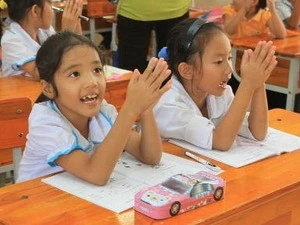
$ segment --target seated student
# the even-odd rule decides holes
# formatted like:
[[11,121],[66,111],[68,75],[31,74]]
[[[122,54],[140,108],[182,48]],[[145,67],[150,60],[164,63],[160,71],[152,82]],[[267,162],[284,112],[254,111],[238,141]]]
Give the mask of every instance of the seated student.
[[154,108],[155,117],[162,137],[167,139],[172,138],[184,140],[202,148],[208,149],[229,150],[237,135],[259,140],[263,140],[266,136],[268,125],[268,113],[265,83],[277,63],[272,42],[259,42],[254,50],[245,50],[242,60],[241,69],[241,81],[235,96],[227,83],[231,77],[233,71],[231,59],[231,44],[223,29],[216,24],[200,20],[189,19],[176,25],[170,32],[167,47],[162,50],[160,56],[166,58],[172,73],[172,88],[160,100]]
[[281,19],[284,23],[287,28],[294,29],[299,29],[300,27],[300,1],[298,0],[276,0],[275,2],[275,6]]
[[[2,68],[4,77],[14,75],[25,74],[38,81],[39,77],[35,64],[35,57],[37,52],[41,45],[47,38],[55,33],[54,29],[51,25],[53,16],[52,2],[48,0],[34,0],[36,1],[28,0],[6,0],[8,7],[8,11],[9,19],[12,21],[7,29],[4,33],[1,39],[2,53]],[[80,19],[77,17],[81,14],[82,8],[82,0],[67,0],[65,3],[65,8],[62,17],[62,29],[82,33],[81,28]]]
[[[286,34],[286,30],[283,23],[279,17],[276,11],[273,0],[232,0],[231,5],[226,6],[223,8],[223,12],[224,28],[231,38],[238,38],[252,36],[262,34],[267,34],[271,33],[272,37],[277,38],[285,38]],[[266,11],[266,5],[269,8]]]
[[[135,70],[128,86],[126,99],[118,115],[115,108],[104,100],[106,83],[99,50],[88,38],[66,31],[52,36],[46,40],[37,53],[36,62],[41,81],[42,93],[34,105],[29,118],[29,130],[25,150],[20,164],[17,182],[24,181],[59,171],[65,170],[78,177],[92,183],[99,185],[105,185],[109,178],[121,154],[125,150],[143,162],[154,165],[159,163],[162,155],[162,144],[153,113],[152,108],[159,99],[171,87],[171,81],[162,87],[162,83],[170,74],[167,64],[164,60],[155,58],[151,59],[145,72],[141,75],[138,70]],[[138,116],[140,118],[141,128],[141,133],[136,132],[132,128]]]

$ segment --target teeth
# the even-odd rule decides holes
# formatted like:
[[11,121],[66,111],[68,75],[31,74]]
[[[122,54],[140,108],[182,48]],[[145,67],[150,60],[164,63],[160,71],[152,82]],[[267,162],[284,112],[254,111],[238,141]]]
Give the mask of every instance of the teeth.
[[86,102],[95,100],[97,97],[97,95],[95,94],[91,94],[93,95],[88,95],[81,98],[82,101]]

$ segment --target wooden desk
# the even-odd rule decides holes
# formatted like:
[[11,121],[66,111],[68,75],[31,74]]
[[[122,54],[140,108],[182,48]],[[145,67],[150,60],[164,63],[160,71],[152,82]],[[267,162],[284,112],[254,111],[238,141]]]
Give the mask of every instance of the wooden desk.
[[[227,185],[224,199],[216,203],[161,221],[155,221],[131,209],[119,214],[117,214],[50,186],[43,183],[39,179],[0,188],[0,223],[13,225],[18,224],[58,224],[87,224],[91,225],[95,224],[108,225],[116,224],[123,225],[168,224],[172,225],[177,224],[226,225],[293,225],[300,225],[300,151],[295,151],[280,156],[272,157],[238,169],[227,166],[217,162],[225,171],[221,176],[227,181]],[[281,109],[269,110],[271,126],[300,136],[300,114],[295,113]],[[165,151],[185,158],[183,149],[164,142]]]
[[17,97],[27,97],[31,99],[32,103],[34,103],[40,93],[40,84],[38,81],[34,81],[30,78],[26,77],[22,75],[21,75],[16,76],[2,77],[0,79],[0,100],[5,99]]
[[[299,77],[300,65],[300,34],[296,32],[289,32],[289,37],[282,39],[276,39],[272,40],[276,49],[276,54],[278,58],[283,59],[289,61],[288,78],[287,86],[282,86],[279,84],[273,84],[267,83],[266,88],[272,91],[287,94],[286,109],[293,111],[295,104],[295,98],[296,94],[300,93],[300,81]],[[259,35],[245,38],[235,39],[231,41],[232,45],[233,67],[234,69],[236,63],[238,50],[242,50],[248,48],[255,48],[258,41],[263,40],[271,40],[269,36],[263,35]],[[234,72],[235,79],[240,80],[239,76]]]

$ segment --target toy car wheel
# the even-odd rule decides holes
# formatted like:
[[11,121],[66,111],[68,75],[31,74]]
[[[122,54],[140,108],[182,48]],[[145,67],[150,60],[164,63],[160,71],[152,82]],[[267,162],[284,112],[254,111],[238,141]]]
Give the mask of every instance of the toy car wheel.
[[214,199],[217,201],[221,199],[223,195],[223,188],[221,187],[219,187],[215,190],[214,195]]
[[170,215],[173,216],[177,215],[179,213],[181,206],[180,202],[174,202],[171,206],[170,211]]

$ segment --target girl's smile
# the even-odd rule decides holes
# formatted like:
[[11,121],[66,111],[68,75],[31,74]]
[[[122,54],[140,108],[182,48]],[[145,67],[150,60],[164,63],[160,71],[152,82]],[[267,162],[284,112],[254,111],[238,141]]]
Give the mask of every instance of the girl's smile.
[[92,105],[96,104],[98,99],[99,99],[98,96],[99,98],[98,94],[90,94],[92,95],[88,95],[81,98],[81,101],[86,104]]

